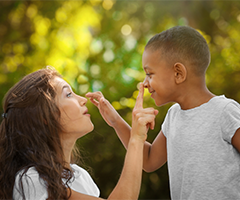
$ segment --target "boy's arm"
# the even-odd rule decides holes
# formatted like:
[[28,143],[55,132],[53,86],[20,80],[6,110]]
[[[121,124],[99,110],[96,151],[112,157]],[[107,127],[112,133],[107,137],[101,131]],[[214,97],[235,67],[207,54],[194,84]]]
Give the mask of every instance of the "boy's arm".
[[[91,93],[90,92],[85,95],[90,99],[90,100],[99,110],[101,114],[104,119],[108,124],[110,126],[114,128],[119,138],[123,144],[126,149],[128,148],[128,143],[130,138],[131,128],[127,122],[122,118],[109,102],[110,101],[106,100],[101,92],[97,92]],[[150,142],[145,141],[144,146],[144,151],[143,160],[144,158],[143,168],[145,171],[150,172],[155,170],[159,168],[165,163],[167,159],[166,146],[166,139],[161,130],[160,132],[154,141],[153,144],[148,143]],[[141,110],[142,113],[149,113],[153,112],[153,113],[157,114],[155,110],[152,108],[146,108]],[[143,96],[144,88],[142,88],[141,95],[139,95],[142,102]],[[152,130],[154,127],[154,123],[153,123],[149,125]]]
[[145,142],[144,147],[143,170],[147,172],[151,172],[156,170],[166,163],[167,159],[166,139],[166,138],[161,130],[155,139],[152,144]]
[[101,115],[108,125],[114,128],[118,136],[126,149],[127,149],[128,143],[130,138],[131,128],[129,125],[119,114],[113,107],[108,100],[104,98],[103,94],[100,92],[94,92],[92,93],[90,92],[85,95],[87,96],[94,105],[98,108]]
[[237,130],[232,138],[232,144],[238,151],[240,154],[240,128],[238,129]]
[[[162,131],[161,130],[155,139],[152,144],[146,141],[145,141],[144,145],[143,160],[143,167],[144,171],[149,172],[155,171],[156,170],[166,163],[167,159],[166,141],[166,137],[164,135]],[[128,148],[128,144],[130,137],[131,128],[128,123],[119,116],[119,118],[113,126],[112,126],[126,149]]]

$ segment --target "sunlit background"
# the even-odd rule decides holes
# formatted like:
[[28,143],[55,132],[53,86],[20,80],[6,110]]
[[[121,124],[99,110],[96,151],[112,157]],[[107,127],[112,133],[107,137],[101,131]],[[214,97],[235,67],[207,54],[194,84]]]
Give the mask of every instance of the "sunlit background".
[[[144,79],[144,73],[141,64],[141,58],[145,44],[155,34],[176,25],[188,25],[194,27],[207,39],[212,55],[212,60],[206,76],[207,84],[212,92],[219,95],[223,94],[240,102],[240,55],[240,1],[191,1],[131,0],[120,0],[50,1],[0,1],[0,92],[1,100],[9,88],[27,74],[41,68],[50,65],[57,69],[72,86],[78,94],[83,95],[89,91],[101,91],[127,122],[131,125],[131,111],[134,106],[137,94],[137,84]],[[78,145],[82,152],[82,156],[85,162],[85,166],[89,166],[92,170],[91,174],[101,191],[101,197],[106,198],[112,190],[116,184],[122,169],[125,154],[125,150],[113,129],[107,126],[100,116],[97,109],[89,103],[88,104],[95,127],[94,131],[78,141]],[[144,173],[141,191],[139,199],[169,199],[169,188],[167,166],[165,165],[160,169],[151,173]],[[160,130],[163,119],[170,105],[159,108],[155,130],[149,132],[148,141],[152,141]],[[156,107],[146,90],[144,101],[144,107],[151,106]]]

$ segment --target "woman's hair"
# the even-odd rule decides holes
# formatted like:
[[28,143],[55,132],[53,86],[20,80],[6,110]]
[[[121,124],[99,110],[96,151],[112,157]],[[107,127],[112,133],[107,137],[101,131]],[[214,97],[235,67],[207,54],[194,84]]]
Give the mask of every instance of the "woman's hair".
[[[45,68],[47,69],[41,69],[26,76],[11,88],[7,93],[4,98],[3,108],[5,113],[4,118],[0,126],[0,199],[12,199],[15,177],[16,173],[22,170],[24,175],[30,167],[35,167],[40,176],[46,183],[49,199],[68,199],[67,188],[69,188],[68,181],[73,177],[73,173],[65,167],[65,164],[59,134],[62,128],[59,122],[60,112],[55,102],[56,92],[50,80],[57,76],[61,76],[53,69]],[[20,177],[19,184],[20,191],[24,199],[26,198],[23,189],[22,179]],[[67,183],[63,185],[62,178],[66,179]]]
[[200,76],[205,75],[206,70],[210,62],[210,53],[208,45],[205,39],[198,31],[193,28],[186,26],[176,26],[155,35],[148,42],[145,48],[154,51],[158,50],[161,54],[159,56],[164,58],[170,65],[179,62],[184,64],[188,63],[195,73],[195,75]]

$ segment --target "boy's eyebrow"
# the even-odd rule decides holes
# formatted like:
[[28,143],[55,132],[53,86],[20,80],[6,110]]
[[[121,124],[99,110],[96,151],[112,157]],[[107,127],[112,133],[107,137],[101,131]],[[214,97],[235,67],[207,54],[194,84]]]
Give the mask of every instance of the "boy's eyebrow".
[[142,67],[145,69],[143,70],[152,69],[150,67],[146,66]]

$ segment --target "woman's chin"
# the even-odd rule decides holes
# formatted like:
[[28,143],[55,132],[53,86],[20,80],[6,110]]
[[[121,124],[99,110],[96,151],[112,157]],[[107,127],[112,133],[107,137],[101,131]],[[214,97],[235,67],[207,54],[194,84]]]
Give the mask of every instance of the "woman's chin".
[[90,132],[94,130],[94,124],[92,124],[92,127]]
[[91,123],[91,127],[89,127],[89,131],[86,133],[89,133],[93,131],[94,129],[94,125],[95,124]]

